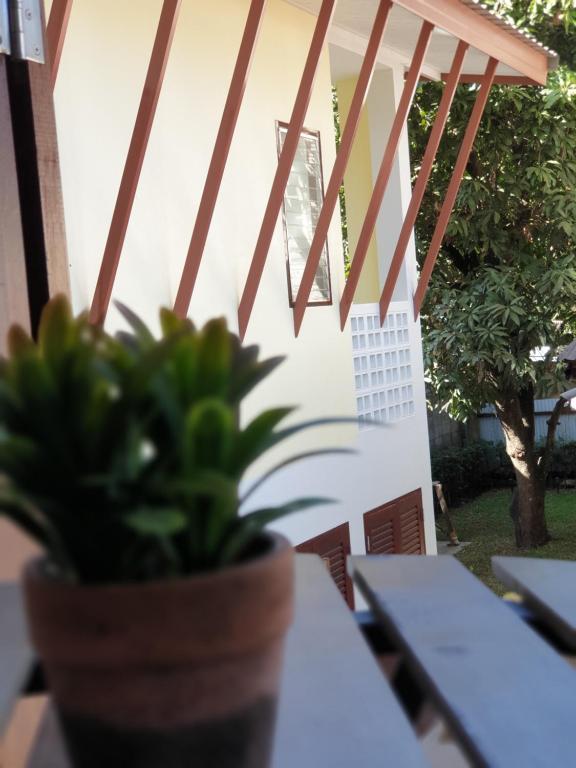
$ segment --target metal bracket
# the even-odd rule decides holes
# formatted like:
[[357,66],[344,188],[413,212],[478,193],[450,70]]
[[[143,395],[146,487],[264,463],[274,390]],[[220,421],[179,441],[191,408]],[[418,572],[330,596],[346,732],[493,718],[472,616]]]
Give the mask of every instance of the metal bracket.
[[8,0],[0,0],[0,54],[11,54],[10,37],[10,22],[8,10]]
[[44,26],[44,13],[42,0],[9,0],[10,4],[11,38],[12,56],[17,59],[31,61],[45,64]]
[[0,54],[10,54],[14,59],[45,63],[44,22],[43,0],[0,0]]

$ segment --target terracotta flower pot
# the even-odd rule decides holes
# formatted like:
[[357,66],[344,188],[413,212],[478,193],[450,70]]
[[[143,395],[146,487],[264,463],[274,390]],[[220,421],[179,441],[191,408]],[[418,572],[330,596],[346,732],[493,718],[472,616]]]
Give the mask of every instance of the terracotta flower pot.
[[33,561],[27,568],[24,581],[32,640],[41,657],[62,725],[74,768],[134,767],[143,768],[264,768],[269,765],[285,633],[292,618],[293,586],[293,549],[283,537],[272,533],[264,555],[234,567],[181,580],[125,585],[79,586],[62,583],[46,575],[41,561]]

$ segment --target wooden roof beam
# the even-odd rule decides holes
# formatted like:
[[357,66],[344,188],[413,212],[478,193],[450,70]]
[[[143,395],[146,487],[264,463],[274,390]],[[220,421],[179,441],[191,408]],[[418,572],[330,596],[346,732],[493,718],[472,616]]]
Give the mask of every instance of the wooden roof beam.
[[[522,76],[500,75],[496,75],[494,79],[494,85],[523,86],[537,86],[540,84],[530,78]],[[484,78],[484,74],[462,74],[459,81],[462,84],[481,84]],[[449,77],[449,73],[442,73],[441,78],[444,82]]]
[[546,85],[550,59],[549,52],[542,46],[540,50],[521,36],[514,34],[495,23],[489,17],[481,15],[459,0],[393,0],[397,5],[411,12],[489,56],[510,67],[522,75],[541,85]]

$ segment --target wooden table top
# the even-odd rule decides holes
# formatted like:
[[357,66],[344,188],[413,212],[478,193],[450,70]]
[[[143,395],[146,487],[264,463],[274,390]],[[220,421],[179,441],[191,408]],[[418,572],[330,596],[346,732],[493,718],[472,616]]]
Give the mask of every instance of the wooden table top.
[[[572,725],[576,708],[576,673],[550,644],[452,557],[382,556],[349,558],[349,571],[372,609],[373,619],[400,654],[417,687],[440,710],[473,766],[496,768],[552,768],[576,765],[576,729]],[[367,642],[319,558],[313,555],[297,555],[296,616],[288,637],[273,764],[273,768],[361,768],[386,764],[392,768],[417,768],[428,765],[414,730]],[[576,572],[576,563],[552,563],[547,560],[496,559],[493,566],[502,580],[522,593],[541,621],[564,629],[564,635],[575,640],[576,603],[570,591]],[[33,660],[26,638],[19,591],[15,585],[0,586],[0,725],[5,724]],[[55,716],[49,711],[29,762],[29,768],[68,768]]]
[[[358,630],[353,616],[331,579],[322,561],[316,555],[298,555],[296,563],[296,617],[288,636],[275,742],[273,768],[370,768],[385,754],[391,768],[419,768],[427,765],[415,734],[369,648]],[[55,718],[51,712],[43,726],[29,763],[29,768],[68,768]]]
[[11,714],[14,703],[18,698],[30,671],[33,660],[33,653],[27,639],[25,622],[20,590],[16,584],[0,583],[0,736],[6,726]]
[[576,673],[567,662],[499,598],[477,579],[455,558],[449,556],[431,557],[392,556],[388,557],[352,557],[352,565],[355,579],[378,619],[396,640],[408,663],[418,675],[418,680],[443,714],[473,764],[493,768],[547,768],[576,765],[576,729],[573,722],[576,709]]
[[297,602],[296,620],[289,634],[276,740],[274,768],[362,768],[374,765],[384,754],[390,768],[409,768],[426,765],[415,735],[395,696],[358,628],[352,614],[331,579],[322,561],[316,555],[298,555],[297,560],[296,598]]
[[533,558],[511,557],[492,557],[493,572],[502,583],[522,596],[525,604],[529,607],[536,617],[541,620],[557,634],[571,651],[576,653],[576,572],[575,563],[571,561],[561,561]]

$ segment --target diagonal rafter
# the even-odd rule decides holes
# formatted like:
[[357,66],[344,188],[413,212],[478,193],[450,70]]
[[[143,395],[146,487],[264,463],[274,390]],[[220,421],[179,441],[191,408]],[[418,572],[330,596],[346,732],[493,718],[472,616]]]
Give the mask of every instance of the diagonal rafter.
[[181,0],[164,0],[144,86],[127,156],[98,278],[90,312],[90,322],[100,325],[104,323],[125,238],[152,128],[181,4]]
[[460,41],[457,47],[451,70],[447,77],[445,87],[422,161],[420,170],[413,190],[411,199],[391,262],[380,300],[380,321],[384,322],[394,291],[405,255],[420,208],[438,149],[446,124],[457,87],[459,82],[465,56],[469,47],[467,43]]
[[493,83],[498,62],[495,58],[490,58],[487,65],[483,79],[474,104],[455,165],[421,273],[417,288],[414,297],[414,317],[418,317],[425,294],[449,221],[482,117]]
[[187,315],[208,235],[241,106],[267,0],[252,0],[221,121],[197,214],[195,223],[174,307],[175,312],[182,318]]
[[344,329],[379,213],[389,181],[396,153],[412,102],[433,30],[433,25],[425,21],[422,25],[410,67],[405,81],[403,90],[371,197],[350,269],[348,279],[343,292],[340,304],[340,312],[341,328]]
[[279,160],[258,238],[238,310],[239,328],[240,337],[244,338],[268,254],[274,231],[284,196],[286,187],[297,148],[311,96],[320,58],[336,5],[336,0],[322,0],[310,46],[285,139]]
[[53,0],[48,23],[46,29],[47,46],[50,59],[50,75],[52,88],[54,88],[57,78],[60,62],[68,25],[70,15],[72,8],[73,0]]
[[295,335],[298,336],[321,257],[328,231],[339,196],[339,192],[350,156],[365,101],[367,96],[374,71],[378,52],[392,5],[392,0],[381,0],[374,21],[373,26],[341,139],[340,144],[321,210],[318,219],[294,307],[294,319]]

